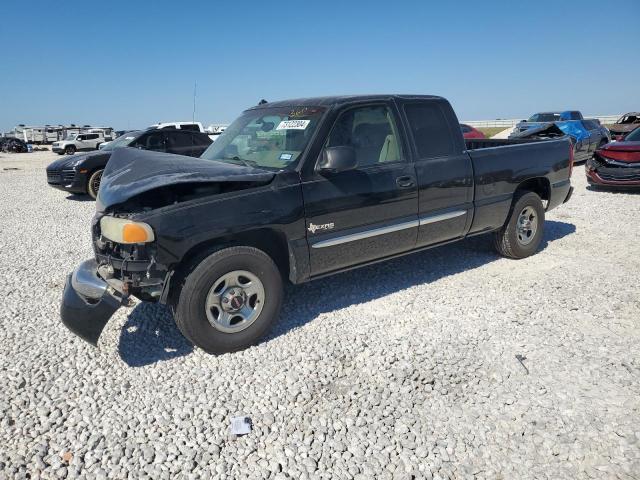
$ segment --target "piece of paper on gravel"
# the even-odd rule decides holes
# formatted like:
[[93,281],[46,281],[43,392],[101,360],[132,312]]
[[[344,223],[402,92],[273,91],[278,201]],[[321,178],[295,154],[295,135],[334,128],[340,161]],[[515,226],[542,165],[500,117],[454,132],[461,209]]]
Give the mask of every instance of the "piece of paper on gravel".
[[243,417],[231,417],[231,423],[230,430],[232,434],[239,435],[243,435],[247,434],[251,432],[252,423],[250,417],[241,416]]

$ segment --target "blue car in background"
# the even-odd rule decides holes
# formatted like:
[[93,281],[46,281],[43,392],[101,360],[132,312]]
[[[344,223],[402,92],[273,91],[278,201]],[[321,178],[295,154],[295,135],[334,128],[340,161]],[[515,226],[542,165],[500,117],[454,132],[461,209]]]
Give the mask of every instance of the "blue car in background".
[[583,116],[580,111],[566,110],[568,111],[547,112],[535,113],[527,120],[523,120],[516,125],[515,132],[523,132],[529,129],[538,128],[543,125],[550,122],[554,122],[574,120],[583,120]]
[[532,127],[522,130],[515,129],[509,138],[553,138],[566,135],[570,137],[574,150],[574,161],[577,162],[585,161],[592,157],[595,151],[611,141],[611,135],[608,129],[602,126],[598,120],[594,119],[582,119],[576,120],[551,121],[535,123]]

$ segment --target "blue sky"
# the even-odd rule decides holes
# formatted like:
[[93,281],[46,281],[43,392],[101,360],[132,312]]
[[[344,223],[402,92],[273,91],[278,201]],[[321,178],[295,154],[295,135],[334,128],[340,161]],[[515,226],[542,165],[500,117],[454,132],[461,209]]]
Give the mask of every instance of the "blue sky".
[[[540,110],[576,108],[588,114],[613,114],[640,109],[640,63],[636,54],[640,19],[640,0],[618,0],[615,5],[602,1],[557,1],[533,0],[521,2],[334,1],[220,2],[192,0],[188,2],[70,2],[31,1],[12,10],[12,21],[0,25],[0,44],[3,50],[0,74],[0,130],[7,130],[18,124],[73,123],[112,126],[116,128],[141,128],[158,121],[191,119],[193,86],[197,80],[197,119],[206,124],[231,121],[241,110],[260,101],[343,93],[421,93],[447,96],[461,119],[519,118]],[[25,16],[18,22],[17,11]]]

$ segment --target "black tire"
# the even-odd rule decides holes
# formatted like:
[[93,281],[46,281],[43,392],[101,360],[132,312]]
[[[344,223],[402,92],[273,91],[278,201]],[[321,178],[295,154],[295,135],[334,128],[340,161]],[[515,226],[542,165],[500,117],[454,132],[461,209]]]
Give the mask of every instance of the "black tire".
[[73,145],[69,145],[65,147],[64,153],[68,155],[72,155],[76,153],[76,147]]
[[[526,258],[536,252],[542,239],[544,232],[545,211],[541,199],[536,193],[527,191],[516,192],[507,221],[503,228],[494,233],[494,245],[496,249],[501,255],[509,258],[518,259]],[[529,217],[529,211],[537,220],[535,231],[528,236],[517,228],[522,214],[525,219]],[[523,230],[528,232],[528,228]]]
[[92,173],[89,178],[87,182],[87,193],[91,198],[96,199],[98,194],[100,184],[102,175],[105,169],[99,169]]
[[63,152],[57,152],[58,155],[62,155],[65,153]]
[[[195,345],[211,354],[219,354],[241,350],[255,344],[267,331],[280,312],[283,294],[283,286],[279,269],[270,257],[262,251],[252,247],[240,246],[226,248],[216,251],[198,263],[184,278],[174,310],[176,324],[185,337]],[[243,330],[231,333],[221,331],[210,323],[206,313],[207,296],[219,279],[231,272],[241,270],[249,272],[260,280],[264,289],[264,299],[260,313],[250,325]]]

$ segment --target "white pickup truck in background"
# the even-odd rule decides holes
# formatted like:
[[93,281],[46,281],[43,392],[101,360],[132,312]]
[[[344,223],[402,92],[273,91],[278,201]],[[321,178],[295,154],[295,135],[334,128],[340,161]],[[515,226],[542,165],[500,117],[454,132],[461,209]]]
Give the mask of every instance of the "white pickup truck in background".
[[171,122],[157,123],[150,126],[148,128],[165,129],[175,129],[195,131],[206,133],[206,132],[201,122]]

